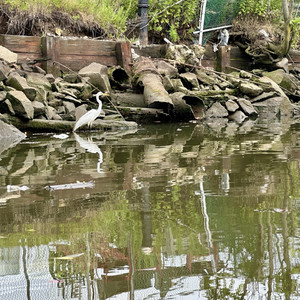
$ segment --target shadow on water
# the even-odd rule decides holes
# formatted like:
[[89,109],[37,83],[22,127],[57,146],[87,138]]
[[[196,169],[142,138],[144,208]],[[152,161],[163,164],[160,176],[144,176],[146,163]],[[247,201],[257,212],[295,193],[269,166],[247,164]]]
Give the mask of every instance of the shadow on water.
[[[300,297],[300,256],[299,227],[300,189],[300,133],[298,123],[260,123],[249,120],[241,125],[235,123],[187,124],[168,124],[140,127],[137,131],[115,134],[111,132],[100,134],[96,132],[60,135],[32,135],[13,147],[2,152],[0,158],[0,299],[244,299],[295,299]],[[46,189],[52,185],[61,186],[58,190]],[[93,186],[84,185],[93,181]]]

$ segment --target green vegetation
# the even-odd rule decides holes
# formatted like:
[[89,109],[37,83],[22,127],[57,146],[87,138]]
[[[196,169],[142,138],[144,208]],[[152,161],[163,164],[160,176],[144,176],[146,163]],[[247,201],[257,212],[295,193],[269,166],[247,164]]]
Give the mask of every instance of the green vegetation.
[[278,16],[281,9],[281,4],[282,6],[281,0],[264,0],[260,1],[254,0],[242,0],[241,2],[240,0],[239,14],[242,15],[254,15],[264,17],[269,16],[272,12],[272,16],[275,12]]
[[[0,33],[27,35],[42,35],[48,33],[58,33],[54,30],[59,27],[65,35],[84,35],[102,38],[119,38],[136,39],[138,35],[139,22],[138,17],[138,0],[39,0],[0,0],[0,12],[2,27],[0,27]],[[236,23],[239,30],[246,28],[251,41],[251,23],[259,22],[260,29],[264,29],[263,22],[273,29],[273,34],[277,35],[279,30],[283,31],[284,17],[282,7],[292,6],[289,4],[300,1],[289,0],[243,0],[239,1],[225,0],[212,0],[207,2],[205,21],[205,27],[209,28],[232,23],[232,19],[237,16]],[[195,37],[191,33],[197,29],[202,0],[149,0],[149,41],[154,42],[161,42],[165,37],[174,42],[192,41]],[[292,17],[290,22],[292,31],[293,47],[298,47],[297,34],[298,27],[297,11],[292,9]],[[257,24],[253,24],[253,33],[257,33]]]
[[[27,17],[25,13],[30,17],[33,13],[40,22],[44,15],[48,17],[58,12],[68,14],[70,14],[71,18],[70,23],[73,19],[74,22],[79,21],[89,23],[97,23],[101,29],[105,32],[107,36],[114,37],[112,36],[120,37],[126,30],[126,22],[133,14],[137,6],[137,0],[117,0],[115,1],[105,0],[41,0],[1,0],[0,3],[2,9],[7,8],[13,14],[8,16],[12,18],[14,13],[25,18]],[[69,25],[66,19],[65,24],[57,24],[60,25]],[[26,23],[26,21],[21,19],[19,22]]]
[[158,33],[167,37],[172,41],[177,42],[181,39],[191,37],[191,32],[195,29],[197,21],[199,14],[199,8],[201,1],[187,0],[181,2],[174,0],[164,0],[162,1],[150,0],[150,27],[156,34]]

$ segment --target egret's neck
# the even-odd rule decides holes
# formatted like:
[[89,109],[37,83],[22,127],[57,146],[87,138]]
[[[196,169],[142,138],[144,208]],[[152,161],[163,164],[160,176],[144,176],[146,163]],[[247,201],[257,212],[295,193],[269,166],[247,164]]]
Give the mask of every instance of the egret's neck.
[[102,102],[97,96],[97,99],[96,99],[99,105],[98,109],[96,110],[100,112],[102,108]]

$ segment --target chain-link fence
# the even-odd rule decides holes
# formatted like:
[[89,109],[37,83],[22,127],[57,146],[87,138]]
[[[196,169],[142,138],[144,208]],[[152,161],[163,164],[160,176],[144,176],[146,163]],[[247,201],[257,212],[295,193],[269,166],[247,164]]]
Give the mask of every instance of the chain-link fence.
[[233,0],[208,0],[206,6],[205,18],[204,25],[204,29],[208,29],[222,26],[231,24],[234,17],[237,15],[239,7],[239,1]]
[[208,0],[206,3],[205,16],[204,20],[202,45],[205,44],[209,38],[211,38],[215,31],[213,29],[232,24],[232,21],[237,14],[239,9],[239,1],[235,0]]

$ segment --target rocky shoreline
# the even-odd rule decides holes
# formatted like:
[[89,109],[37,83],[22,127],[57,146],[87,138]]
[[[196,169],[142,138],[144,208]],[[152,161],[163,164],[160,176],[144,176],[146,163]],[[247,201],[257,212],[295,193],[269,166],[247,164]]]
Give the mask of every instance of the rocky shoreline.
[[[75,122],[79,117],[90,109],[96,107],[95,94],[99,91],[111,94],[110,98],[103,98],[103,113],[93,124],[93,130],[113,130],[134,129],[140,123],[191,121],[202,122],[206,120],[213,122],[217,119],[226,119],[240,123],[249,118],[266,118],[270,119],[284,116],[293,117],[298,116],[299,112],[298,99],[300,95],[300,83],[298,70],[286,74],[283,68],[269,72],[261,70],[254,70],[250,73],[245,71],[235,71],[229,74],[222,73],[201,67],[202,47],[191,49],[185,46],[172,46],[168,48],[166,59],[151,60],[150,58],[135,55],[131,75],[119,66],[108,68],[98,63],[93,63],[83,68],[77,73],[65,73],[59,78],[47,73],[34,62],[17,64],[17,55],[2,46],[0,58],[0,120],[13,125],[22,131],[45,132],[63,132],[72,131]],[[88,130],[85,126],[80,130]]]

